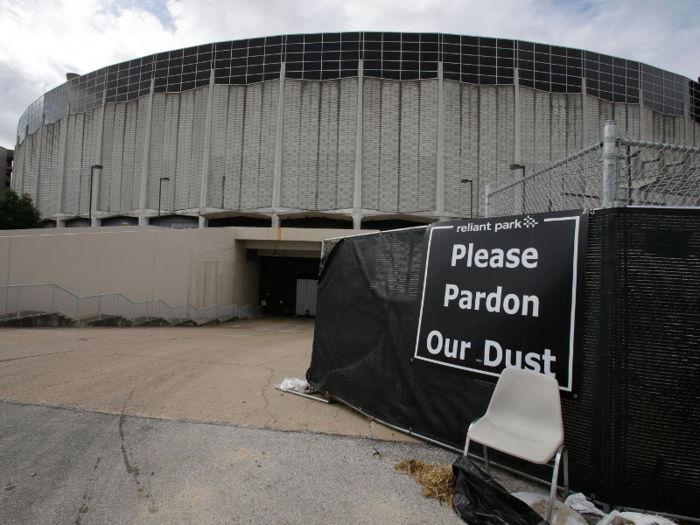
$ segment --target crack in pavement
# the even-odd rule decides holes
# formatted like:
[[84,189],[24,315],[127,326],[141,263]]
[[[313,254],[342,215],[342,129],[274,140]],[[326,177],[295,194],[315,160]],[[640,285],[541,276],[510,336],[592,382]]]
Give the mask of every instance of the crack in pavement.
[[127,417],[125,413],[127,405],[132,397],[135,390],[145,382],[148,376],[134,386],[125,401],[119,417],[119,431],[121,446],[122,457],[124,462],[127,473],[130,474],[138,487],[137,492],[139,496],[144,498],[150,502],[148,509],[149,513],[154,513],[159,510],[150,492],[141,486],[140,476],[141,472],[139,467],[130,463],[125,441],[124,426]]
[[80,350],[80,351],[84,351],[87,349],[73,349],[66,351],[61,352],[57,352],[28,356],[20,357],[5,359],[0,359],[0,362],[5,362],[35,358],[49,356],[64,354],[69,353]]
[[277,419],[272,416],[268,409],[269,403],[269,399],[266,393],[267,390],[270,386],[272,382],[272,378],[275,372],[275,370],[271,368],[263,367],[270,372],[267,382],[264,387],[261,388],[261,393],[265,401],[265,406],[264,404],[263,410],[267,413],[269,418],[271,419],[271,423],[276,423]]
[[[89,510],[89,505],[86,503],[92,499],[91,488],[91,483],[93,480],[93,478],[88,478],[88,486],[83,496],[83,501],[81,505],[78,510],[78,515],[74,521],[74,525],[80,525],[84,514],[86,514]],[[97,470],[102,457],[98,457],[92,470]]]
[[145,379],[134,386],[128,396],[123,406],[119,419],[119,432],[121,444],[122,457],[125,464],[126,470],[130,475],[132,475],[137,485],[141,484],[138,478],[140,471],[137,467],[132,466],[128,458],[128,454],[126,450],[124,430],[123,427],[126,420],[125,410],[128,403],[137,387],[141,385],[145,380]]
[[83,515],[87,513],[89,510],[88,504],[84,502],[81,506],[78,511],[78,516],[74,522],[74,525],[80,525],[82,520]]

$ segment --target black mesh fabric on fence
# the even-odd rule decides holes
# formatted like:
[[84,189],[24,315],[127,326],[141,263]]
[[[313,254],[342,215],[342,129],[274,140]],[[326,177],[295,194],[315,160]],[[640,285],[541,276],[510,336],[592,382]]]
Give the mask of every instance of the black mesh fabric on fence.
[[[700,210],[629,208],[595,211],[589,219],[583,348],[577,398],[562,398],[572,488],[611,504],[700,518],[700,270]],[[418,292],[425,228],[346,238],[337,243],[322,259],[312,363],[306,377],[311,385],[380,420],[461,450],[470,421],[484,414],[495,385],[472,376],[459,377],[435,367],[415,366],[412,360],[415,345]],[[491,452],[491,459],[548,481],[552,471]]]

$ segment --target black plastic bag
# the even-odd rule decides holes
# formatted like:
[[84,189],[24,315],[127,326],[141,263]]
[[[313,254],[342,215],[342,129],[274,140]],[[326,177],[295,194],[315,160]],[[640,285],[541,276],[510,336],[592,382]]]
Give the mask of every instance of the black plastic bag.
[[455,484],[453,500],[453,506],[456,512],[463,521],[472,525],[547,525],[547,521],[540,516],[528,505],[510,494],[509,492],[464,456],[460,456],[452,466],[455,477]]

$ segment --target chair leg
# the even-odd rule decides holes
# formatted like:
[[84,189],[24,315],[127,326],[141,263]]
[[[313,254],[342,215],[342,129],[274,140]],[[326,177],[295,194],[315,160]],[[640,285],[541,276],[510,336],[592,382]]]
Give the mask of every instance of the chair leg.
[[563,458],[564,478],[564,501],[569,495],[569,482],[568,459],[568,449],[564,448]]
[[468,429],[465,445],[464,450],[464,456],[468,458],[468,451],[470,443],[469,432],[474,425],[478,420],[474,420],[470,425]]
[[[486,474],[490,475],[490,468],[488,456],[488,449],[486,445],[482,445],[483,446],[484,464],[484,470]],[[470,443],[469,432],[474,425],[479,421],[477,419],[470,424],[467,435],[465,443],[464,451],[463,453],[465,457],[468,457],[468,452]]]
[[[554,469],[553,474],[550,492],[550,498],[547,518],[547,522],[551,525],[552,521],[557,494],[558,486],[558,478],[559,470],[562,454],[566,450],[564,445],[561,445],[558,450],[555,457]],[[568,471],[565,475],[565,482],[568,488]],[[566,461],[568,467],[568,457]]]

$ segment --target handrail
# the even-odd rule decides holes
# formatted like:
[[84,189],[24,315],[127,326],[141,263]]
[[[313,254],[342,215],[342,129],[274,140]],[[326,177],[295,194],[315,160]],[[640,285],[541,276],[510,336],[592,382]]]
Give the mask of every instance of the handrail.
[[[257,308],[250,304],[240,307],[235,304],[220,308],[216,305],[209,305],[199,309],[189,302],[171,306],[160,298],[134,302],[119,292],[79,296],[54,283],[30,283],[26,284],[0,285],[0,318],[8,316],[19,318],[25,316],[58,312],[80,323],[94,318],[101,319],[106,316],[122,316],[137,325],[137,307],[145,304],[145,317],[147,322],[153,319],[164,319],[172,324],[176,308],[178,323],[188,320],[194,321],[198,324],[206,323],[215,319],[221,322],[237,317],[244,318],[257,313]],[[57,289],[77,301],[74,312],[59,306],[56,294]],[[26,298],[26,294],[22,294],[22,289],[51,286],[50,292],[43,296]],[[10,298],[12,288],[16,290],[16,297]],[[109,297],[116,297],[116,301],[108,301]],[[2,291],[6,291],[3,298]],[[120,304],[120,300],[127,305]]]

